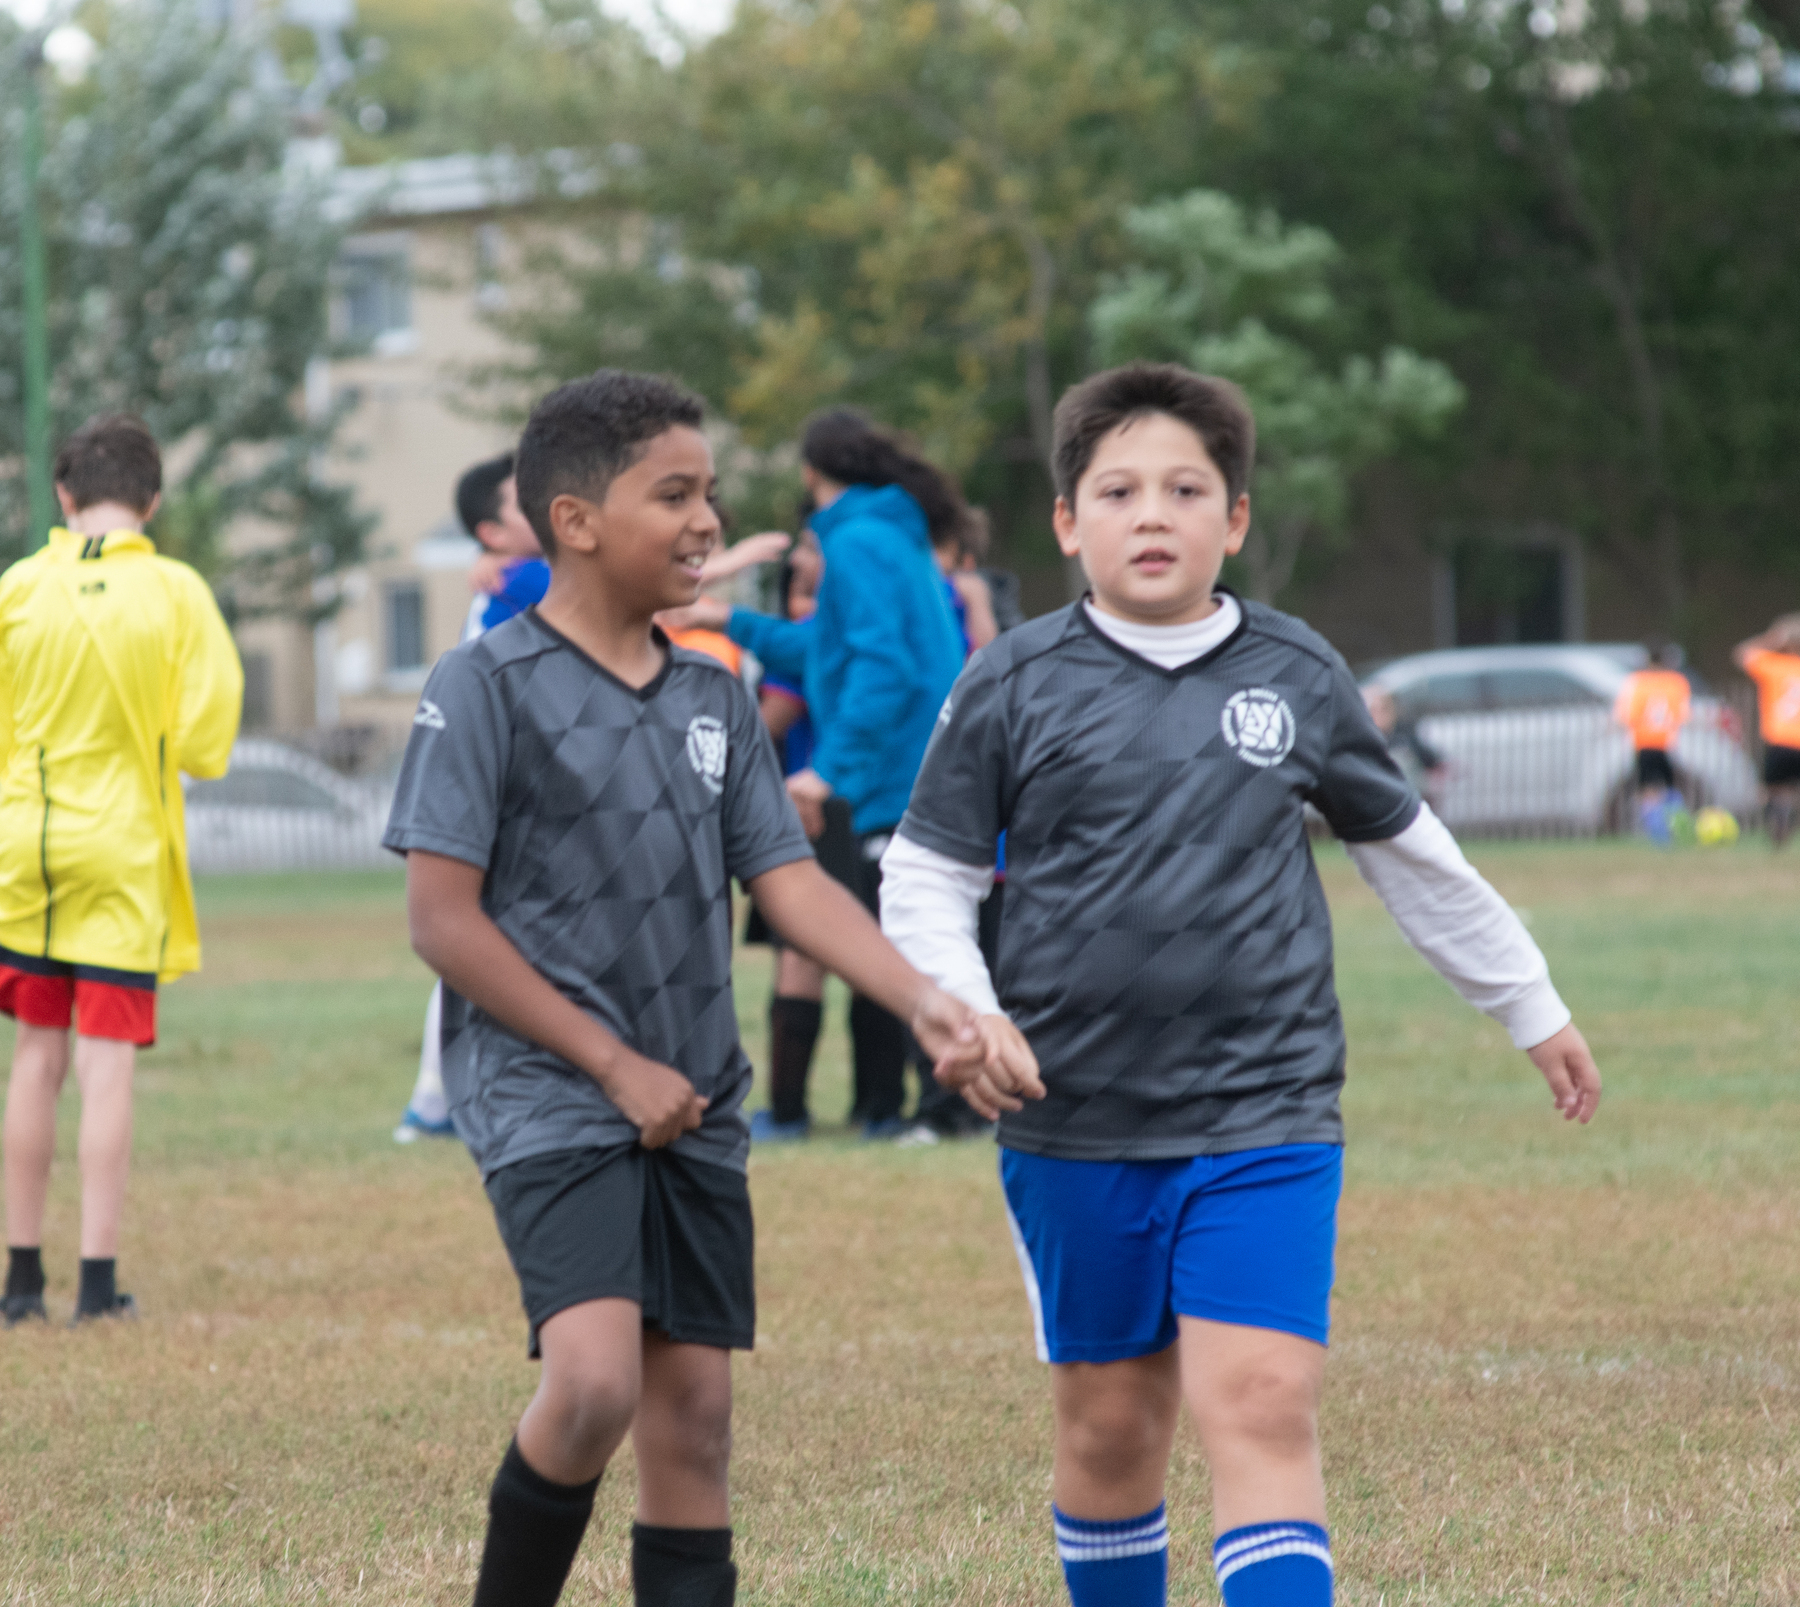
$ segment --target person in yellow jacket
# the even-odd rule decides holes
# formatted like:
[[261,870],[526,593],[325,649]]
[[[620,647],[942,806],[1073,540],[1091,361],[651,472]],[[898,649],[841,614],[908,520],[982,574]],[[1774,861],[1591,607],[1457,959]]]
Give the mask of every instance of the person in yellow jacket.
[[158,555],[142,529],[160,501],[161,461],[155,441],[140,420],[111,414],[91,420],[65,442],[55,460],[56,491],[67,521],[40,551],[0,575],[0,1010],[18,1022],[4,1125],[4,1188],[9,1260],[4,1306],[6,1325],[44,1315],[41,1228],[54,1144],[56,1103],[69,1065],[68,1029],[76,1026],[74,1064],[82,1099],[79,1154],[82,1188],[80,1288],[74,1320],[132,1313],[134,1302],[116,1291],[114,1267],[129,1162],[135,1049],[155,1042],[155,986],[200,966],[198,929],[186,857],[180,773],[212,778],[225,772],[241,713],[243,670],[208,584],[185,564]]

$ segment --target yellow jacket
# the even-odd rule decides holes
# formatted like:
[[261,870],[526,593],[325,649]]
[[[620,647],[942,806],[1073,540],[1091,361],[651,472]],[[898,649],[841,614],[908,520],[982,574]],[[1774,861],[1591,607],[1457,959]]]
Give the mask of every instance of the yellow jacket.
[[241,711],[243,676],[237,652],[209,587],[188,565],[157,555],[149,538],[127,529],[88,539],[57,528],[44,548],[0,575],[0,948],[59,961],[174,977],[200,966],[199,937],[187,860],[180,772],[214,778],[226,770]]

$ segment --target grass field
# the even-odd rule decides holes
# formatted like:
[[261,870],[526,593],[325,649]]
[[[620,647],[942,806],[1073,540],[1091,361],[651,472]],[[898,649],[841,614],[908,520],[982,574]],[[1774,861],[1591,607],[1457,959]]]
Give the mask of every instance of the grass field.
[[[1800,1603],[1800,855],[1774,861],[1760,846],[1668,857],[1628,844],[1487,847],[1475,857],[1528,917],[1607,1074],[1607,1101],[1588,1131],[1556,1122],[1535,1072],[1414,958],[1337,852],[1325,851],[1351,1051],[1349,1162],[1326,1409],[1326,1460],[1343,1603]],[[137,1325],[0,1333],[0,1603],[465,1603],[472,1586],[488,1481],[533,1382],[514,1286],[471,1164],[452,1143],[396,1148],[388,1137],[411,1082],[428,979],[407,950],[398,876],[218,880],[201,888],[209,968],[163,995],[163,1042],[143,1061],[137,1157],[120,1277],[145,1309]],[[1054,1603],[1062,1598],[1047,1521],[1049,1411],[987,1145],[871,1150],[830,1134],[804,1149],[756,1156],[761,1339],[737,1365],[736,1521],[746,1603]],[[567,1601],[623,1602],[632,1482],[627,1456],[610,1472]],[[1206,1476],[1185,1433],[1170,1486],[1175,1601],[1210,1602]],[[53,1315],[68,1313],[77,1251],[71,1096],[46,1242]],[[834,1010],[816,1106],[829,1120],[845,1106],[841,1011]],[[759,1060],[767,963],[745,957],[738,1003]]]

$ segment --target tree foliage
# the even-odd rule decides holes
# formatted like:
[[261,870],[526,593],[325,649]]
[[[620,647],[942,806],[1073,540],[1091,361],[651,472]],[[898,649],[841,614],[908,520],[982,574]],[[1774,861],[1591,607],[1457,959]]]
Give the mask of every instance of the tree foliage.
[[[96,411],[127,409],[141,414],[166,449],[167,511],[156,534],[209,570],[237,611],[310,611],[313,580],[358,558],[366,526],[344,488],[326,482],[319,469],[339,418],[307,418],[302,398],[307,362],[325,348],[325,286],[341,231],[326,219],[321,192],[283,167],[289,122],[283,100],[258,86],[249,49],[212,28],[184,0],[141,0],[109,14],[90,81],[81,94],[53,107],[40,191],[49,253],[52,433],[59,438]],[[0,121],[4,224],[0,231],[0,337],[10,351],[22,340],[15,118]],[[21,399],[13,369],[0,370],[0,454],[14,473],[0,472],[0,530],[9,556],[26,551]],[[249,556],[227,563],[218,538],[227,520],[248,516],[269,533]]]
[[1237,382],[1252,405],[1257,427],[1257,467],[1252,527],[1239,562],[1251,597],[1271,603],[1289,586],[1308,536],[1341,536],[1350,512],[1352,477],[1370,463],[1391,453],[1409,435],[1435,435],[1463,403],[1463,389],[1444,364],[1393,344],[1375,358],[1359,353],[1342,354],[1344,317],[1330,280],[1341,253],[1322,229],[1284,226],[1271,211],[1252,216],[1232,198],[1216,191],[1197,190],[1129,213],[1125,225],[1136,263],[1107,287],[1090,309],[1097,359],[1108,364],[1139,358],[1173,361]]
[[[1334,305],[1322,322],[1268,309],[1193,326],[1207,362],[1289,370],[1280,383],[1303,395],[1304,352],[1336,390],[1336,418],[1354,417],[1353,394],[1397,422],[1440,371],[1374,356],[1392,349],[1448,366],[1468,395],[1452,427],[1427,447],[1413,427],[1347,435],[1309,403],[1333,464],[1291,492],[1313,527],[1361,539],[1364,495],[1378,479],[1388,526],[1428,546],[1551,524],[1579,533],[1664,630],[1706,626],[1708,567],[1800,566],[1790,515],[1800,496],[1800,459],[1787,444],[1800,402],[1800,206],[1800,110],[1769,27],[1793,27],[1792,6],[1696,0],[1137,0],[1128,10],[1097,0],[744,0],[730,29],[677,62],[597,92],[591,145],[621,138],[615,107],[629,102],[636,164],[611,193],[659,222],[685,271],[654,286],[572,271],[562,309],[527,332],[546,359],[597,345],[585,326],[616,306],[650,366],[692,364],[712,398],[758,443],[781,441],[821,401],[850,399],[917,433],[991,505],[1014,563],[1048,557],[1042,463],[1053,397],[1107,353],[1086,313],[1115,275],[1150,262],[1127,220],[1201,188],[1287,220],[1289,245],[1322,229],[1338,250],[1316,279]],[[1267,401],[1265,510],[1289,494],[1274,478],[1286,425]],[[688,313],[711,337],[698,355],[677,338]],[[613,256],[605,273],[654,273]],[[1264,583],[1277,584],[1286,564],[1272,551]]]

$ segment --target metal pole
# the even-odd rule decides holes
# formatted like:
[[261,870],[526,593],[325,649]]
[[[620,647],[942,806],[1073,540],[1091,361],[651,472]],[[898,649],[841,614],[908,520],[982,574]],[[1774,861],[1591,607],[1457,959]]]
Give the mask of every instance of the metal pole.
[[55,519],[50,453],[47,276],[44,239],[39,210],[39,174],[43,144],[42,105],[40,75],[43,56],[41,36],[25,47],[21,155],[21,211],[20,236],[23,264],[25,450],[30,524],[26,550],[42,546]]

